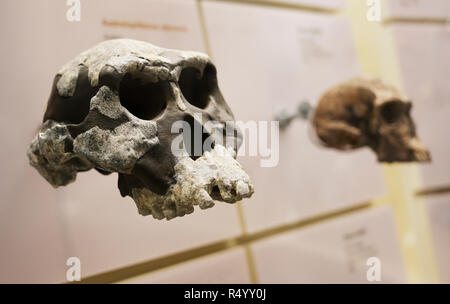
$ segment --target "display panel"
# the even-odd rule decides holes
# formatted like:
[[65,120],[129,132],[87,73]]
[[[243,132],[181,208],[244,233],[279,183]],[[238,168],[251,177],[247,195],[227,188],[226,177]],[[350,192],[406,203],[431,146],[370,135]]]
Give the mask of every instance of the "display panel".
[[423,24],[399,24],[392,26],[396,44],[399,62],[405,90],[413,102],[412,114],[415,118],[419,135],[430,150],[432,160],[430,164],[420,164],[423,182],[422,188],[450,186],[450,143],[443,135],[450,127],[450,89],[447,75],[450,68],[450,33],[443,25]]
[[260,242],[252,246],[260,282],[265,283],[368,283],[367,275],[371,264],[367,265],[368,259],[374,257],[378,259],[380,267],[380,282],[387,283],[406,283],[406,277],[393,219],[392,210],[388,207],[359,212],[352,215],[343,216],[325,223],[310,226],[303,229]]
[[[197,207],[195,212],[188,216],[170,221],[156,222],[152,217],[143,217],[136,214],[136,206],[130,198],[122,198],[116,188],[117,176],[113,175],[106,177],[94,172],[89,172],[79,176],[77,182],[66,188],[64,204],[79,211],[66,218],[68,235],[76,255],[84,262],[84,275],[95,274],[109,269],[142,261],[237,235],[240,231],[235,207],[224,203],[218,203],[215,207],[204,212]],[[139,0],[134,4],[140,10],[127,10],[130,2],[117,1],[114,5],[98,2],[90,4],[86,2],[86,11],[98,11],[88,20],[78,26],[88,26],[92,29],[93,23],[98,27],[95,31],[97,40],[120,37],[124,37],[146,41],[159,46],[184,50],[205,51],[197,8],[195,1],[145,1]],[[91,184],[96,184],[96,191],[85,192]],[[88,30],[73,26],[67,30],[81,31]],[[129,26],[129,24],[144,24],[149,26]],[[103,216],[101,221],[95,220],[99,215]],[[107,254],[114,251],[114,255]]]
[[[294,111],[300,102],[305,99],[314,104],[325,90],[341,81],[360,74],[349,24],[339,17],[253,6],[206,2],[204,8],[212,56],[221,73],[219,82],[226,100],[236,111],[236,119],[244,121],[273,121],[275,114],[285,109]],[[246,156],[239,159],[252,178],[255,188],[255,195],[243,205],[248,228],[252,231],[326,212],[369,200],[382,195],[384,191],[381,170],[374,155],[367,149],[361,149],[351,153],[328,150],[318,145],[313,136],[308,121],[295,120],[285,131],[280,131],[279,144],[279,162],[273,167],[261,167],[261,158]],[[234,23],[229,23],[231,17]]]
[[[225,203],[219,204],[205,213],[198,209],[190,216],[170,221],[158,222],[150,217],[143,217],[137,214],[135,203],[129,197],[122,198],[117,187],[117,174],[105,176],[93,171],[78,174],[76,182],[55,191],[28,163],[26,156],[27,146],[38,129],[55,74],[61,66],[81,52],[104,40],[124,37],[146,41],[161,47],[188,50],[205,51],[196,2],[182,0],[162,1],[108,1],[82,1],[81,22],[68,22],[66,18],[68,7],[65,2],[43,1],[30,3],[26,1],[13,1],[1,5],[16,6],[2,22],[19,26],[23,35],[30,35],[30,39],[17,38],[13,49],[11,45],[1,51],[7,57],[19,52],[26,61],[8,61],[4,67],[5,73],[0,77],[17,79],[13,84],[1,90],[2,100],[11,100],[7,112],[2,112],[2,130],[11,130],[8,136],[15,138],[2,153],[4,157],[23,151],[22,157],[13,157],[4,169],[9,178],[2,186],[2,203],[6,211],[0,215],[2,224],[6,226],[0,233],[6,249],[1,251],[2,270],[10,275],[1,279],[23,282],[65,282],[66,258],[73,256],[81,259],[83,277],[139,262],[237,235],[241,230],[238,222],[236,208]],[[20,128],[7,127],[15,124],[12,112],[22,115]],[[27,191],[20,191],[22,183],[27,183]],[[37,253],[33,258],[28,257],[29,252]],[[36,63],[30,69],[30,60]],[[28,268],[17,265],[30,264]],[[130,10],[130,6],[140,8]],[[12,225],[19,230],[11,229]]]
[[248,267],[244,249],[239,248],[217,254],[209,255],[202,258],[187,262],[164,269],[119,282],[126,284],[178,284],[182,283],[191,284],[251,284],[249,275],[247,271]]
[[387,5],[387,9],[382,11],[385,13],[385,17],[392,18],[445,18],[445,19],[450,17],[450,2],[446,0],[386,0],[383,2]]

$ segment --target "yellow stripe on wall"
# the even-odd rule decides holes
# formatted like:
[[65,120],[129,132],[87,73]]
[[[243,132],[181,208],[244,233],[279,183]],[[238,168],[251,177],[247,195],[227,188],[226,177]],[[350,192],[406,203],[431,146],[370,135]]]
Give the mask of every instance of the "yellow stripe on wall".
[[[388,190],[386,197],[375,200],[374,205],[392,204],[397,230],[408,279],[411,283],[435,283],[439,281],[427,212],[423,199],[414,195],[415,191],[421,184],[420,174],[417,164],[395,164],[393,165],[383,165],[383,172]],[[403,90],[403,86],[393,36],[389,27],[380,22],[372,22],[367,20],[367,12],[369,8],[364,0],[347,0],[347,10],[343,13],[351,22],[361,71],[364,75],[379,77]],[[382,10],[387,9],[386,3],[382,2]]]

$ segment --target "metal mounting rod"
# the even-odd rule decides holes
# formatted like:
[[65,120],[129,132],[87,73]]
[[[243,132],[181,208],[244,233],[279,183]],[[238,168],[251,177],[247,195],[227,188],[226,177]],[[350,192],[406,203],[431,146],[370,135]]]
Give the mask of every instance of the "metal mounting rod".
[[285,129],[290,125],[293,120],[298,118],[304,120],[308,120],[310,116],[314,109],[311,105],[307,100],[303,100],[298,106],[295,112],[291,113],[289,113],[285,110],[284,110],[279,113],[275,115],[274,119],[278,121],[279,121],[279,126],[281,130]]

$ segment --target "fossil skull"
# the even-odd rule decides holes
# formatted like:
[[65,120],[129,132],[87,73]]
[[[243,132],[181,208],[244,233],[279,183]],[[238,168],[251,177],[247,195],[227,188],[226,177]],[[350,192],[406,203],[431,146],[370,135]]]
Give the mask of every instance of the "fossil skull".
[[[141,215],[151,215],[157,219],[170,219],[192,213],[194,204],[203,209],[214,206],[213,199],[233,203],[252,195],[253,189],[248,176],[235,159],[241,133],[234,127],[231,134],[233,144],[223,145],[224,140],[229,143],[230,132],[225,132],[233,118],[233,114],[223,98],[218,87],[215,67],[207,56],[200,53],[179,51],[160,48],[144,42],[125,39],[104,41],[84,52],[61,68],[55,78],[40,131],[32,142],[28,151],[30,162],[49,183],[56,187],[73,182],[78,172],[95,169],[104,174],[118,173],[118,186],[122,196],[132,196]],[[194,155],[191,139],[183,134],[185,154],[174,154],[171,148],[174,140],[181,135],[172,132],[173,125],[176,121],[185,123],[194,129],[200,127],[200,137],[210,138],[211,145]],[[206,122],[212,122],[223,132],[210,134],[205,126]]]
[[365,146],[370,147],[377,155],[379,162],[393,162],[430,161],[430,156],[427,149],[417,136],[415,126],[410,114],[412,103],[394,87],[384,83],[380,79],[356,78],[329,89],[321,98],[313,114],[313,124],[320,139],[327,146],[341,150],[354,149]]

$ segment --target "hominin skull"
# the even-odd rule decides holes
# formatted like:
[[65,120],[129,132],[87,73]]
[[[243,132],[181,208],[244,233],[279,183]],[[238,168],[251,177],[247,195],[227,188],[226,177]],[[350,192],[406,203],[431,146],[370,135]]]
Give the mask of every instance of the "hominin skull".
[[[32,142],[28,151],[30,162],[49,183],[56,187],[66,185],[74,181],[78,172],[86,171],[94,168],[103,174],[118,173],[118,186],[122,196],[132,196],[141,215],[151,215],[157,219],[170,219],[192,213],[194,204],[203,209],[214,206],[213,199],[233,203],[252,195],[253,187],[247,175],[235,158],[241,136],[239,129],[226,130],[234,119],[231,111],[222,96],[218,87],[215,67],[206,55],[199,53],[163,49],[144,42],[126,39],[104,41],[84,52],[61,68],[55,77],[41,128]],[[172,153],[171,144],[180,135],[173,132],[173,124],[182,121],[193,129],[201,129],[200,141],[210,138],[211,145],[197,154],[192,153],[195,134],[183,134],[185,153],[181,155]],[[213,122],[223,133],[209,133],[206,122]],[[223,145],[224,139],[228,144],[231,133],[232,145]]]

